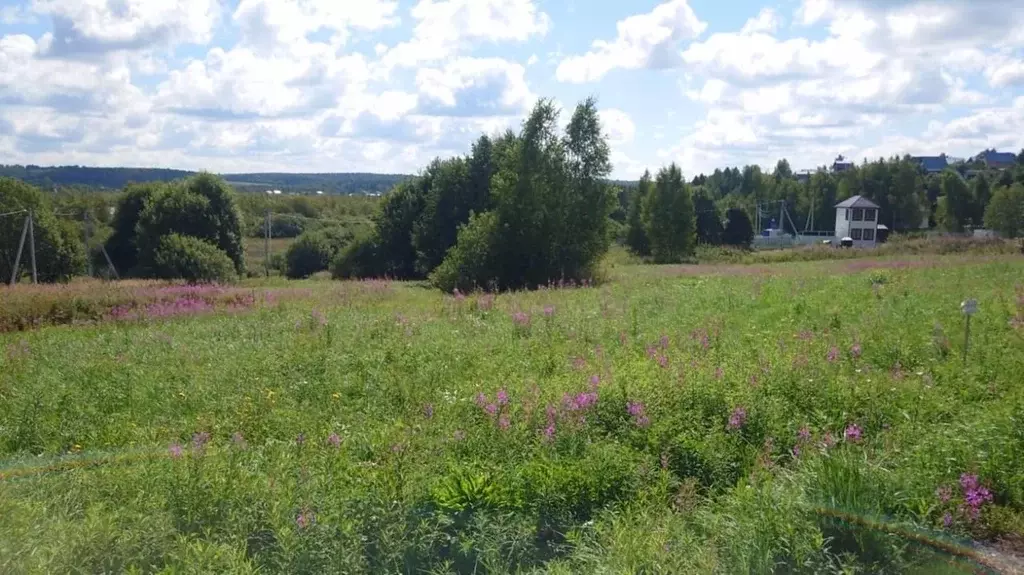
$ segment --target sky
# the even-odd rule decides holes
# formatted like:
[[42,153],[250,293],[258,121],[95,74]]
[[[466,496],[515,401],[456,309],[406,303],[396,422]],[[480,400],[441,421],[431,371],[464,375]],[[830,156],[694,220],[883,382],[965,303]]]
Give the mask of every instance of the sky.
[[989,148],[1017,152],[1024,148],[1024,13],[1018,0],[630,0],[0,0],[0,164],[159,167],[234,172],[264,171],[416,173],[434,158],[466,153],[477,136],[517,128],[538,98],[551,98],[562,110],[563,124],[581,99],[595,95],[612,152],[615,178],[632,179],[675,161],[689,177],[721,167],[757,164],[770,169],[782,157],[798,170],[829,164],[840,154],[858,160],[898,154],[970,156]]

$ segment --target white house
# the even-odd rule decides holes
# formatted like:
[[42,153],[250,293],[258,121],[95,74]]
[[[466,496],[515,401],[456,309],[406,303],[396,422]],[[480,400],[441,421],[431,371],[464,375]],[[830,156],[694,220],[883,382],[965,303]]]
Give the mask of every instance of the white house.
[[844,237],[850,237],[853,241],[855,247],[875,247],[879,214],[879,206],[871,201],[859,195],[856,195],[835,205],[836,211],[835,236],[839,241]]

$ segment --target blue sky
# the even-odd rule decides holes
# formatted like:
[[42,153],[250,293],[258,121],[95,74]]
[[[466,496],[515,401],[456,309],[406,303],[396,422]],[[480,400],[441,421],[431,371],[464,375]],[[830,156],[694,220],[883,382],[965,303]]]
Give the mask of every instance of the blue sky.
[[1017,0],[779,0],[668,0],[604,1],[562,0],[0,0],[0,163],[154,166],[220,171],[330,171],[415,172],[434,157],[465,153],[477,135],[517,126],[538,97],[552,98],[569,113],[578,100],[597,95],[617,177],[630,179],[674,161],[691,175],[721,167],[754,164],[770,167],[784,157],[798,170],[830,163],[838,153],[858,159],[907,153],[970,156],[987,147],[1018,152],[1024,145],[1024,14]]

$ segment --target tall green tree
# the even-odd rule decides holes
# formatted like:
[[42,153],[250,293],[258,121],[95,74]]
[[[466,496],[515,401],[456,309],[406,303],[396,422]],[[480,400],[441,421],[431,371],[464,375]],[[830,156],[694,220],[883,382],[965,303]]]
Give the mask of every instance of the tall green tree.
[[423,180],[419,178],[401,183],[385,196],[381,204],[379,212],[374,217],[375,228],[372,237],[360,242],[371,244],[374,248],[363,250],[367,253],[372,252],[378,260],[378,265],[372,269],[376,275],[384,275],[397,279],[407,279],[419,277],[416,267],[416,250],[413,244],[413,228],[425,208],[427,194]]
[[976,176],[971,182],[970,186],[972,199],[971,218],[973,223],[977,224],[981,224],[984,219],[986,208],[990,201],[992,193],[991,187],[985,174],[981,173]]
[[729,245],[746,249],[750,247],[754,236],[754,231],[748,214],[743,210],[739,208],[730,208],[726,214],[727,221],[723,235],[723,242]]
[[139,262],[138,232],[137,227],[142,213],[147,203],[156,193],[165,188],[167,184],[160,182],[150,182],[138,184],[129,184],[118,198],[112,223],[113,232],[105,244],[105,248],[120,276],[129,276],[134,274]]
[[886,207],[880,210],[880,218],[879,222],[890,227],[895,231],[918,229],[922,219],[923,209],[926,203],[924,184],[919,168],[909,159],[895,159],[890,164],[889,190],[886,196]]
[[649,195],[652,187],[652,179],[649,171],[645,170],[636,189],[632,192],[627,219],[627,225],[626,246],[634,253],[641,256],[650,255],[650,245],[644,225],[643,217],[644,203]]
[[653,257],[656,262],[661,263],[679,262],[694,252],[696,233],[695,211],[691,193],[683,178],[679,167],[673,163],[669,167],[661,169],[657,175],[654,187],[645,205],[645,223]]
[[1012,186],[997,188],[993,194],[985,212],[984,221],[986,228],[997,231],[1002,237],[1011,238],[1021,237],[1024,233],[1024,184],[1016,183]]
[[[70,221],[56,219],[48,200],[40,190],[19,180],[11,178],[0,178],[0,214],[32,210],[36,255],[37,277],[40,282],[65,281],[85,271],[86,253],[80,236],[81,230]],[[24,226],[26,212],[0,217],[0,281],[9,283]],[[19,273],[29,273],[29,246],[27,238],[21,258]]]
[[972,210],[972,197],[967,185],[959,174],[952,170],[946,170],[941,177],[941,188],[942,194],[938,201],[937,218],[938,222],[946,231],[955,232],[963,231],[965,225],[969,223]]
[[722,243],[723,225],[717,208],[714,202],[701,187],[693,196],[696,221],[697,242],[700,244],[715,245]]

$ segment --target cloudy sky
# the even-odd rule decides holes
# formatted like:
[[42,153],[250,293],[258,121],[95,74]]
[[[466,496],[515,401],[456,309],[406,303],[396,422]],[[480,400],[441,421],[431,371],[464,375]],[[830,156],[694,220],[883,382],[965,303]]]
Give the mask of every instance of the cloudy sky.
[[139,0],[0,0],[0,163],[152,166],[229,171],[414,172],[434,157],[466,152],[476,135],[516,126],[538,97],[552,97],[567,111],[588,94],[598,96],[618,178],[636,178],[643,170],[676,161],[688,176],[719,167],[755,163],[770,167],[783,156],[798,170],[828,163],[839,153],[856,158],[905,153],[971,155],[990,147],[1017,152],[1024,146],[1024,13],[1019,0],[727,0]]

